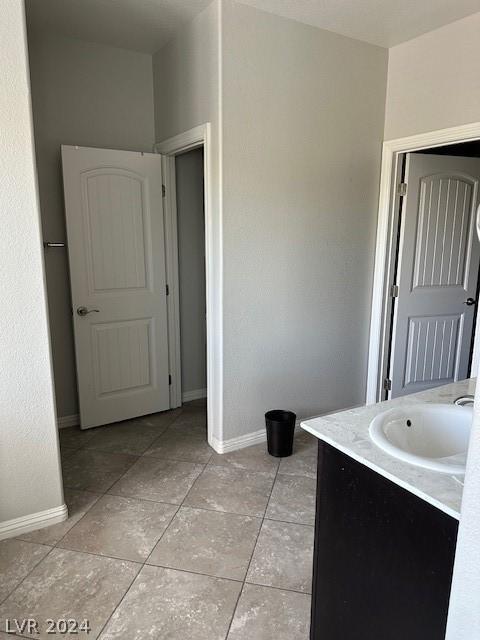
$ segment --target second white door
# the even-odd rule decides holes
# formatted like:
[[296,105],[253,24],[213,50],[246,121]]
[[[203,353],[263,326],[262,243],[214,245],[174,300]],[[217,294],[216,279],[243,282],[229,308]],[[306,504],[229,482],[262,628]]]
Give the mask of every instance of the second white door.
[[81,426],[87,428],[169,409],[169,382],[164,223],[163,217],[161,156],[154,154],[63,146],[62,151],[66,215]]
[[426,154],[407,153],[405,180],[407,184],[407,193],[403,201],[401,238],[399,247],[398,296],[395,306],[391,348],[391,364],[390,369],[391,389],[390,397],[396,397],[466,378],[468,373],[475,314],[480,252],[479,244],[475,231],[475,214],[479,199],[480,159]]

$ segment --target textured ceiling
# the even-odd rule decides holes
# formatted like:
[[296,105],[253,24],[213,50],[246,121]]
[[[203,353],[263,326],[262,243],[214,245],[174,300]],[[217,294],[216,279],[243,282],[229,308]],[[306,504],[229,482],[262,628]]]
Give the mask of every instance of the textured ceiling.
[[462,18],[480,11],[480,0],[238,0],[242,3],[272,13],[387,48],[408,40]]
[[30,30],[42,30],[85,40],[148,53],[153,53],[162,47],[182,25],[190,20],[210,4],[211,0],[26,0],[27,20]]
[[[177,29],[190,20],[207,6],[212,0],[26,0],[28,22],[31,29],[45,30],[90,41],[151,53],[155,52],[169,40]],[[469,15],[480,11],[480,0],[238,0],[258,9],[385,47],[390,47]]]

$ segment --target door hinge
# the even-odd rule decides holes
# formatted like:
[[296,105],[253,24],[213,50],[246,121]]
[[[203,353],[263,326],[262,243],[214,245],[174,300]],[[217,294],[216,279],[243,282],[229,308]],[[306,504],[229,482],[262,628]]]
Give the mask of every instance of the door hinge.
[[392,382],[391,379],[387,378],[385,378],[383,384],[383,388],[388,391],[391,390],[392,386]]
[[169,296],[169,286],[170,285],[166,284],[166,295]]
[[391,290],[390,294],[392,298],[397,298],[399,295],[399,287],[396,283],[391,286]]
[[162,185],[162,197],[165,197],[166,195],[166,187],[163,183]]
[[400,196],[406,196],[407,192],[407,184],[406,182],[402,182],[398,184],[397,189],[397,194]]
[[172,383],[172,377],[170,373],[168,377],[168,381],[169,387]]

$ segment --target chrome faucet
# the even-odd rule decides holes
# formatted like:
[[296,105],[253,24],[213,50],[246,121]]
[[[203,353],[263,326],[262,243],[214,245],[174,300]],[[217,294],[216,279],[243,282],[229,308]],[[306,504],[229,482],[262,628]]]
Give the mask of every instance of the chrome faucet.
[[457,398],[454,402],[455,405],[462,406],[473,406],[474,402],[474,396],[472,395],[465,395]]

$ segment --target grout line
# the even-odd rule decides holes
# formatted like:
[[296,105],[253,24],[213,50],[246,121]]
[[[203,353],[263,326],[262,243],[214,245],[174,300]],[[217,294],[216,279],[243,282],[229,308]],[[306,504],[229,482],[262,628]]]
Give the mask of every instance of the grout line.
[[174,462],[183,462],[183,463],[207,465],[213,455],[213,452],[208,460],[209,461],[204,462],[188,460],[177,458],[166,456],[162,456],[150,454],[142,454],[141,458],[147,459],[160,460],[166,460]]
[[284,520],[282,520],[270,517],[264,517],[264,520],[271,522],[275,522],[285,524],[289,524],[301,526],[305,527],[314,528],[314,524],[311,524],[303,522]]
[[[275,484],[279,475],[299,477],[310,477],[303,474],[285,474],[280,472],[280,463],[276,467],[275,473],[270,475],[272,482],[266,505],[261,516],[224,511],[195,506],[185,505],[187,498],[208,467],[215,466],[229,468],[233,465],[214,465],[210,464],[213,454],[206,463],[193,462],[186,460],[179,460],[167,457],[163,458],[145,454],[155,441],[162,437],[176,421],[181,418],[183,409],[179,414],[152,442],[142,454],[128,454],[136,458],[126,470],[104,491],[71,487],[66,488],[76,491],[95,494],[99,497],[66,532],[53,546],[47,544],[27,542],[31,544],[40,544],[51,548],[48,552],[10,592],[2,602],[6,601],[43,560],[49,556],[54,549],[59,549],[104,558],[136,564],[139,568],[122,597],[109,616],[99,632],[98,637],[102,634],[112,618],[123,602],[144,567],[149,566],[222,580],[227,580],[242,585],[235,603],[226,634],[225,639],[229,635],[241,596],[244,592],[245,586],[249,584],[267,589],[272,589],[291,592],[311,597],[310,593],[289,588],[260,584],[253,582],[247,582],[247,578],[265,521],[270,521],[313,528],[313,524],[294,522],[265,517],[271,501]],[[207,573],[154,564],[149,561],[155,549],[169,530],[182,507],[202,511],[249,517],[260,521],[258,530],[243,580],[218,576],[213,576]],[[68,534],[90,511],[101,498],[107,496],[127,498],[177,507],[166,527],[154,544],[150,552],[143,561],[133,560],[102,554],[77,550],[59,546]],[[141,458],[146,458],[168,460],[175,462],[185,462],[203,467],[201,472],[195,479],[179,505],[167,502],[153,500],[137,496],[127,496],[110,492],[113,486],[123,478]],[[87,448],[90,438],[83,444],[74,450],[71,455],[83,450],[92,451],[100,451],[115,455],[121,452],[104,451],[100,449]],[[238,470],[256,473],[256,469]],[[16,637],[27,637],[17,634]]]
[[164,569],[172,571],[176,571],[189,574],[198,575],[216,580],[223,580],[233,582],[239,584],[243,584],[245,580],[238,578],[234,578],[214,575],[198,571],[192,570],[183,569],[165,565],[161,565],[145,562],[143,566],[155,568]]
[[[138,577],[145,566],[148,559],[160,540],[166,532],[181,506],[179,504],[169,523],[153,546],[152,551],[150,552],[142,563],[135,563],[141,565],[122,597],[118,603],[114,608],[104,624],[99,631],[97,638],[100,637],[112,618],[123,602]],[[117,482],[126,475],[126,474],[138,460],[136,460],[121,476],[102,494],[103,496],[110,495],[116,495],[107,492],[113,487],[113,485]],[[150,501],[159,504],[170,504],[168,503],[159,503],[155,501]],[[79,521],[86,515],[87,511]],[[118,497],[128,497],[126,496],[115,496]],[[100,556],[103,557],[111,557],[109,556]],[[174,507],[178,505],[170,505]],[[94,556],[98,554],[90,554]],[[161,433],[158,437],[162,435]]]
[[[37,545],[40,546],[44,546],[49,547],[49,551],[36,563],[20,581],[20,582],[13,587],[11,591],[9,591],[6,597],[0,600],[0,604],[6,603],[6,601],[13,593],[30,575],[41,562],[49,556],[52,551],[54,547],[50,545]],[[28,542],[28,544],[38,544],[36,543],[32,543]],[[27,542],[26,540],[21,542]],[[16,539],[15,537],[11,539]]]
[[272,585],[268,585],[259,583],[245,581],[243,586],[248,586],[248,585],[261,587],[267,589],[273,589],[279,591],[285,591],[298,594],[304,595],[310,597],[312,596],[312,592],[307,592],[294,589],[287,587],[281,587]]
[[[7,600],[23,583],[32,573],[35,569],[37,567],[51,554],[55,547],[50,547],[49,551],[24,577],[13,589],[7,596],[5,599],[0,602],[3,605]],[[24,638],[28,637],[15,632],[11,637],[20,637]],[[0,631],[5,632],[1,628]],[[47,544],[43,546],[48,546]],[[11,634],[6,634],[9,635]]]
[[230,632],[233,621],[235,617],[241,596],[244,591],[246,582],[252,561],[256,550],[259,538],[262,530],[265,517],[275,484],[278,474],[280,464],[278,464],[275,475],[274,475],[271,487],[267,501],[255,541],[248,565],[245,574],[242,585],[235,605],[232,614],[225,638],[225,640],[228,640],[228,636]]
[[117,610],[121,605],[125,598],[129,592],[132,586],[138,577],[144,565],[140,566],[140,567],[130,583],[128,587],[116,606],[108,617],[106,621],[99,631],[96,637],[100,639],[100,637]]
[[152,549],[148,555],[145,559],[141,567],[120,601],[113,611],[98,635],[99,637],[123,602],[133,585],[133,584],[145,566],[157,566],[155,565],[147,565],[148,560],[159,543],[170,527],[172,523],[178,512],[182,506],[191,489],[195,483],[202,474],[205,469],[206,465],[203,464],[204,468],[194,481],[184,497],[167,526],[152,548]]
[[103,554],[90,551],[74,549],[65,547],[55,546],[50,550],[67,551],[73,553],[82,554],[95,557],[117,561],[129,563],[137,565],[143,566],[144,562],[141,560],[133,560],[116,556],[111,556]]

